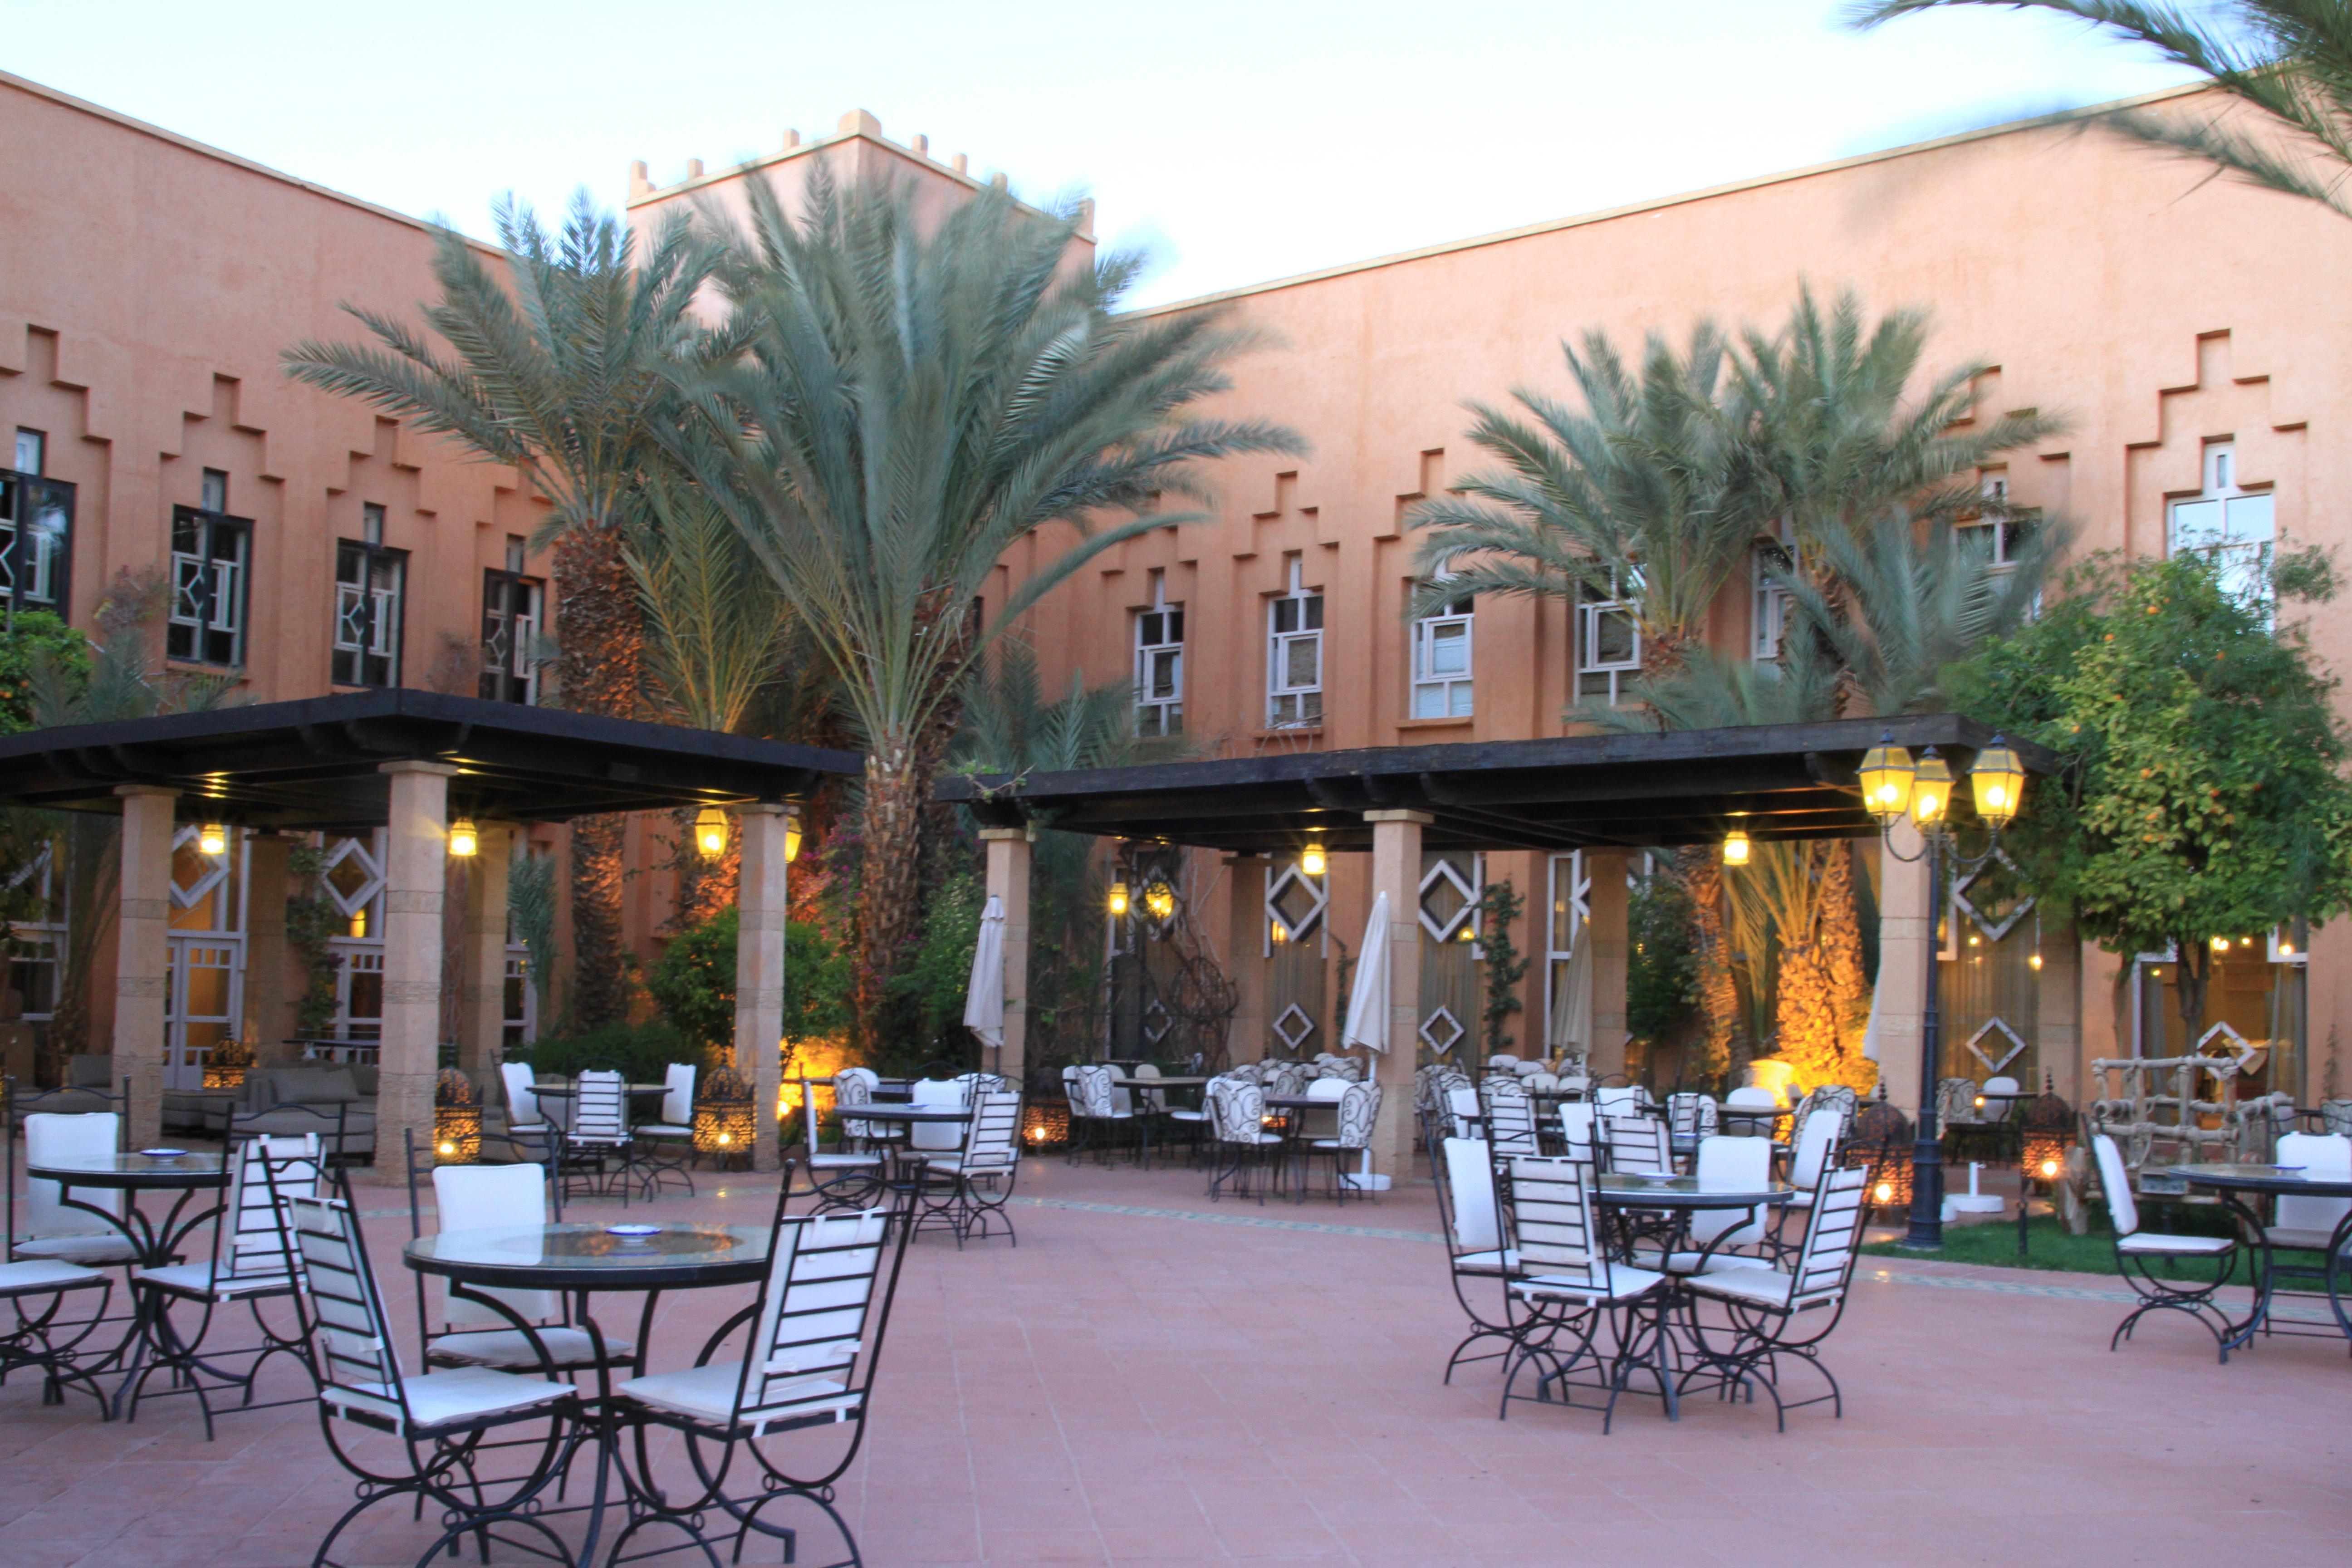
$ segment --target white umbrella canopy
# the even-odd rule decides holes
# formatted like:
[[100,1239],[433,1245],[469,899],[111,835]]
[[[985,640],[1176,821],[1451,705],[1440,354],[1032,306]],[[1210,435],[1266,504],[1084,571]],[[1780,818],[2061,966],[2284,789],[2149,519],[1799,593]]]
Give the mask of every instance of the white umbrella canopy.
[[1005,916],[1002,898],[991,895],[982,915],[970,979],[963,1021],[989,1049],[1001,1049],[1003,1044],[1005,979],[1003,971]]
[[1390,979],[1389,903],[1385,890],[1377,895],[1361,945],[1341,1040],[1342,1048],[1360,1045],[1384,1053],[1388,1048]]

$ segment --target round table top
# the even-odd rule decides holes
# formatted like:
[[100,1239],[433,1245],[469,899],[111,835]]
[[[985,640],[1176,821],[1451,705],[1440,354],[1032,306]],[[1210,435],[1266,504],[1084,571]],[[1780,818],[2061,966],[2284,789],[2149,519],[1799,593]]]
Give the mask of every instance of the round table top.
[[1759,1186],[1752,1183],[1723,1183],[1688,1175],[1655,1180],[1629,1174],[1611,1173],[1600,1176],[1595,1196],[1601,1203],[1649,1208],[1729,1208],[1787,1205],[1792,1200],[1796,1189],[1788,1184],[1774,1182]]
[[190,1152],[167,1160],[137,1153],[117,1153],[79,1158],[48,1160],[27,1165],[29,1176],[58,1181],[68,1186],[131,1189],[179,1189],[226,1185],[229,1177],[222,1154]]
[[[574,1098],[578,1092],[577,1084],[563,1084],[547,1085],[534,1084],[527,1090],[536,1096],[550,1098]],[[667,1084],[645,1084],[632,1083],[625,1086],[627,1092],[633,1094],[663,1094],[667,1092]]]
[[909,1122],[951,1122],[967,1123],[973,1120],[974,1110],[969,1106],[867,1104],[838,1107],[840,1113],[846,1120]]
[[607,1226],[572,1223],[541,1226],[475,1228],[447,1231],[413,1240],[403,1250],[410,1268],[468,1283],[494,1286],[614,1291],[753,1282],[764,1275],[770,1247],[770,1233],[763,1227],[661,1221],[655,1235],[635,1237],[612,1235]]
[[1113,1082],[1119,1087],[1134,1088],[1195,1087],[1204,1086],[1211,1080],[1205,1076],[1181,1076],[1144,1077],[1121,1076],[1114,1078]]
[[2305,1171],[2272,1164],[2215,1163],[2157,1168],[2164,1173],[2183,1176],[2191,1185],[2221,1190],[2238,1190],[2333,1197],[2352,1197],[2352,1175],[2313,1176]]

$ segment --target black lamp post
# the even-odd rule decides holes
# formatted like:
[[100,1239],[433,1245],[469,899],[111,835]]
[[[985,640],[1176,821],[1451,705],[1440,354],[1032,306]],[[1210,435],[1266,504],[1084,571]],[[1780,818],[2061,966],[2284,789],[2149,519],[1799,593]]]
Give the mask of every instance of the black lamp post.
[[[1955,781],[1947,763],[1931,746],[1915,763],[1906,749],[1895,744],[1890,731],[1865,756],[1860,777],[1868,810],[1880,821],[1886,853],[1911,863],[1924,858],[1928,865],[1928,950],[1921,1030],[1921,1089],[1914,1147],[1909,1226],[1903,1246],[1928,1251],[1941,1247],[1942,1164],[1936,1100],[1941,1062],[1940,964],[1936,941],[1937,924],[1944,914],[1944,869],[1948,857],[1963,874],[1985,864],[1997,852],[2000,830],[2017,815],[2026,774],[2018,754],[1999,736],[1980,751],[1965,778],[1977,815],[1990,830],[1984,849],[1971,856],[1959,849],[1951,814]],[[1923,846],[1917,856],[1905,856],[1893,846],[1892,826],[1907,815],[1921,833]]]

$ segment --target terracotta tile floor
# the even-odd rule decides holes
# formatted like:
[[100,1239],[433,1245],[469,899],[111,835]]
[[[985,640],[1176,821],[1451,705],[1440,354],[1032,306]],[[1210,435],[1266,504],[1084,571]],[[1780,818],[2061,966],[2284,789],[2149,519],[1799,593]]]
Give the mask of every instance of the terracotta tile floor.
[[[1630,1404],[1607,1438],[1591,1415],[1521,1406],[1498,1423],[1492,1363],[1441,1386],[1437,1373],[1460,1331],[1425,1185],[1368,1205],[1205,1203],[1193,1173],[1047,1163],[1024,1171],[1018,1249],[922,1239],[910,1253],[865,1452],[840,1500],[875,1568],[982,1563],[1678,1564],[2229,1563],[2341,1568],[2352,1533],[2352,1362],[2341,1342],[2278,1339],[2220,1366],[2200,1330],[2161,1321],[2111,1356],[2115,1280],[1979,1271],[2035,1293],[1955,1288],[1970,1271],[1872,1259],[1830,1355],[1848,1391],[1844,1419],[1808,1409],[1777,1436],[1766,1412],[1699,1401],[1670,1426],[1653,1402]],[[7,1568],[298,1568],[352,1496],[307,1407],[226,1416],[210,1445],[184,1400],[152,1407],[133,1426],[100,1424],[85,1398],[48,1409],[22,1377],[0,1391],[0,1564]],[[672,1296],[655,1336],[656,1363],[683,1364],[736,1297]],[[366,1568],[411,1563],[430,1534],[392,1509],[346,1555]],[[397,1195],[366,1188],[395,1317],[409,1311]],[[761,1220],[772,1200],[744,1179],[715,1196],[654,1205],[654,1215]]]

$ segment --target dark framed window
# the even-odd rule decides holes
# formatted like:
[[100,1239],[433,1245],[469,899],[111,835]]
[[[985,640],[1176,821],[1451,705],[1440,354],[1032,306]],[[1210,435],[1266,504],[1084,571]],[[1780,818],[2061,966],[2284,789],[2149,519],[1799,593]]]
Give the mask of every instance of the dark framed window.
[[381,545],[381,508],[369,507],[371,537],[360,542],[338,541],[331,679],[337,684],[387,687],[399,684],[407,552]]
[[226,476],[206,470],[204,499],[219,506],[173,508],[172,530],[172,595],[165,651],[170,658],[236,668],[244,664],[253,532],[253,521],[226,514]]
[[538,665],[533,649],[543,622],[543,583],[513,571],[484,570],[479,696],[487,700],[533,705],[538,699]]
[[[73,485],[42,477],[37,472],[0,468],[0,595],[4,595],[9,610],[50,610],[64,617],[69,606],[69,577],[76,490]],[[26,432],[18,431],[19,458],[25,456]]]

